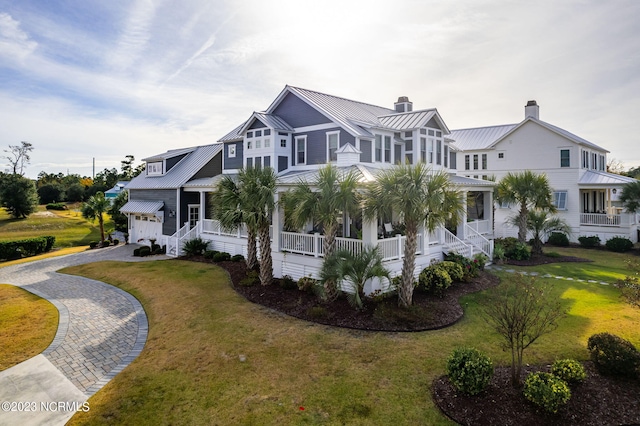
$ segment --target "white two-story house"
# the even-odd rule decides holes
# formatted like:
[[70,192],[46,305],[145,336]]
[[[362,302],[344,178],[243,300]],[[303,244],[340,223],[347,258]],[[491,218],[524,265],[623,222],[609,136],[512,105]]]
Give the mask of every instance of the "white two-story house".
[[[624,211],[619,199],[622,187],[634,179],[606,172],[607,150],[568,131],[539,119],[539,107],[535,101],[529,101],[525,107],[525,118],[519,123],[458,130],[452,131],[449,137],[455,141],[452,145],[458,152],[457,170],[459,175],[481,179],[494,178],[498,180],[508,173],[526,170],[546,174],[554,193],[554,203],[558,210],[558,215],[569,223],[572,229],[571,241],[576,241],[581,236],[599,236],[603,243],[612,236],[624,236],[637,243],[638,215]],[[515,214],[518,206],[496,205],[494,233],[496,237],[517,236],[517,229],[507,223],[507,218]]]

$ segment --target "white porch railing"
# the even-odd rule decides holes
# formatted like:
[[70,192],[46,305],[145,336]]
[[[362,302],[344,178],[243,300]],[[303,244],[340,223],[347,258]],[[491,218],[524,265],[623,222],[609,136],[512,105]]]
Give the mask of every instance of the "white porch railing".
[[[190,231],[188,222],[183,227],[176,231],[172,236],[166,237],[165,241],[166,249],[166,254],[172,256],[179,256],[182,244],[184,238]],[[195,227],[192,229],[196,229]]]
[[458,238],[452,233],[445,228],[442,228],[442,232],[444,233],[444,244],[449,250],[469,258],[473,258],[473,251],[474,247],[465,243],[464,241]]
[[620,214],[589,213],[588,213],[581,213],[580,218],[580,224],[588,226],[618,227],[625,227],[633,225],[637,223],[637,219],[635,214],[624,213]]
[[491,226],[491,222],[487,220],[474,220],[466,224],[468,228],[474,230],[477,234],[484,235],[491,234],[492,232]]
[[202,231],[204,233],[240,238],[246,238],[247,234],[246,225],[243,224],[242,226],[233,230],[226,230],[221,227],[220,222],[216,220],[207,219],[203,220]]
[[487,256],[489,259],[493,259],[493,240],[489,240],[487,239],[472,227],[467,225],[466,230],[466,237],[465,242],[472,244],[473,246]]
[[[382,255],[384,261],[399,259],[404,256],[404,248],[406,240],[406,236],[396,235],[395,237],[378,240],[377,245]],[[422,254],[422,249],[424,246],[423,234],[418,234],[416,254]]]

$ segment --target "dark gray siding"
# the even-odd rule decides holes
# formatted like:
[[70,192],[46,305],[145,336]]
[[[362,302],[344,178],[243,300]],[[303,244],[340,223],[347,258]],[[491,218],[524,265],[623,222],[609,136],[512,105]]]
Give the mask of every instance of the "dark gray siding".
[[305,133],[295,134],[293,139],[294,143],[294,147],[293,152],[295,161],[295,136],[307,136],[307,156],[306,163],[307,165],[316,164],[323,164],[327,162],[327,138],[326,134],[329,132],[340,131],[339,139],[341,147],[347,143],[349,143],[355,146],[355,138],[350,134],[339,128],[332,129],[320,130]]
[[435,119],[436,118],[431,118],[425,127],[428,127],[442,130],[441,126],[439,125]]
[[200,205],[200,192],[185,192],[183,189],[179,192],[181,193],[180,198],[181,199],[180,218],[181,222],[180,227],[185,224],[184,223],[189,221],[188,210],[188,204],[195,204]]
[[272,113],[280,117],[291,126],[296,127],[300,127],[327,123],[331,121],[328,118],[313,108],[296,96],[290,93],[289,92]]
[[[237,142],[228,142],[224,143],[223,151],[224,159],[224,169],[239,169],[243,167],[243,147],[244,145],[242,141]],[[227,147],[231,144],[236,144],[236,158],[228,158],[228,149]]]
[[278,170],[276,171],[280,172],[288,168],[288,157],[284,156],[278,156]]
[[360,161],[362,162],[371,163],[372,161],[372,141],[368,140],[361,140],[360,143],[360,151],[362,152],[360,156]]
[[163,210],[164,212],[163,235],[171,235],[175,233],[177,229],[176,226],[176,218],[169,218],[169,210],[177,211],[177,201],[176,197],[177,191],[174,189],[132,189],[129,190],[130,200],[153,201],[164,201],[164,206]]
[[[222,173],[222,155],[223,154],[219,153],[212,159],[195,174],[190,180],[216,176]],[[237,151],[236,154],[237,157]]]
[[181,160],[189,154],[184,154],[182,155],[170,158],[166,160],[166,169],[165,173],[167,172]]
[[262,128],[267,127],[266,125],[259,120],[257,119],[255,119],[251,126],[250,125],[249,129],[258,129]]

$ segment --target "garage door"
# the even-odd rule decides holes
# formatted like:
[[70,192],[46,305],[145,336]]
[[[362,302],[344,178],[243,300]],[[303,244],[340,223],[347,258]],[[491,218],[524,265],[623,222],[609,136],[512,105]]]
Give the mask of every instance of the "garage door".
[[134,215],[132,219],[130,242],[137,243],[149,244],[151,239],[159,241],[162,234],[162,224],[157,217],[150,215]]

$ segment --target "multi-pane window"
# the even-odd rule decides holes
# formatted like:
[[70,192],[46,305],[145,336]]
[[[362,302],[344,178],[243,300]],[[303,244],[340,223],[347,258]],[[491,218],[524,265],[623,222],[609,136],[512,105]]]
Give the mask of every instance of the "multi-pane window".
[[429,138],[431,139],[428,140],[428,161],[431,165],[434,161],[434,143],[435,143],[434,139]]
[[473,166],[474,170],[477,170],[479,167],[479,157],[476,153],[474,156],[473,154]]
[[252,141],[247,141],[247,148],[248,150],[252,149]]
[[282,148],[286,148],[287,146],[287,139],[281,139],[280,141],[280,145]]
[[582,152],[582,168],[589,168],[589,155],[588,151],[584,150]]
[[235,158],[236,156],[236,145],[234,144],[230,144],[227,146],[228,158]]
[[570,167],[570,150],[568,149],[561,149],[560,152],[560,166],[563,167]]
[[466,154],[468,155],[465,155],[465,170],[470,170],[470,155]]
[[482,169],[485,170],[487,169],[487,154],[482,154],[482,158],[481,156],[482,162]]
[[327,133],[328,161],[337,161],[337,152],[339,144],[339,133],[334,132],[332,133]]
[[498,155],[498,159],[504,159],[505,157],[505,153],[503,152],[499,152]]
[[147,175],[158,175],[162,174],[162,167],[163,163],[161,162],[155,162],[151,163],[147,163],[146,167],[147,173]]
[[597,170],[598,168],[597,162],[598,158],[598,157],[597,153],[592,153],[592,157],[591,166],[592,169]]
[[436,143],[436,164],[440,165],[442,160],[442,142],[441,140],[437,140]]
[[264,139],[264,148],[270,148],[270,140],[271,139],[268,138]]
[[[420,138],[420,156],[421,162],[426,163],[427,160],[425,159],[427,158],[426,151],[426,144],[427,146],[426,138]],[[423,130],[425,129],[421,129],[421,131]]]
[[606,170],[606,158],[604,155],[600,155],[599,170],[604,171]]
[[552,205],[556,207],[559,210],[566,210],[567,208],[567,191],[557,191],[553,193]]
[[305,136],[300,136],[295,138],[296,148],[296,164],[306,164],[306,147],[307,137]]
[[449,147],[450,146],[446,145],[444,147],[444,167],[446,168],[450,167],[448,165],[449,151]]
[[389,136],[385,136],[384,139],[384,154],[385,156],[384,161],[388,163],[392,162],[391,161],[391,137]]
[[377,162],[381,162],[382,160],[382,136],[380,135],[375,135],[375,161]]

